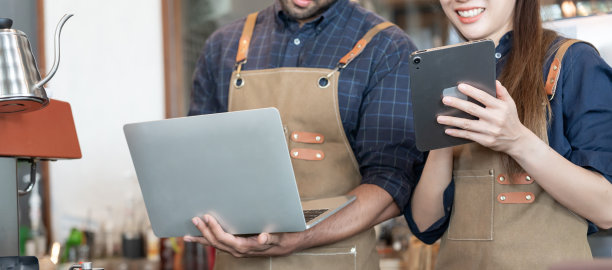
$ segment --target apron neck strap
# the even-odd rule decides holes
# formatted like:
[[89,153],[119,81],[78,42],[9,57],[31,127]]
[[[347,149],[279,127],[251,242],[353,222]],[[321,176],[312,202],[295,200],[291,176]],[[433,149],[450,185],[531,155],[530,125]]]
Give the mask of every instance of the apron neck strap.
[[246,19],[241,37],[239,43],[238,51],[236,57],[236,65],[240,65],[246,62],[249,46],[255,25],[257,17],[258,12],[255,12],[248,15]]
[[[249,47],[256,21],[258,12],[255,12],[248,15],[246,19],[239,43],[238,51],[236,57],[236,64],[239,71],[243,65],[247,60],[247,56]],[[394,25],[392,22],[384,22],[379,24],[378,24],[368,31],[355,45],[351,51],[341,58],[338,64],[339,69],[343,68],[359,55],[374,36],[383,30]]]
[[549,101],[553,99],[556,91],[557,83],[559,79],[562,61],[565,54],[571,45],[579,42],[588,44],[589,45],[597,50],[593,45],[587,42],[581,40],[573,39],[566,39],[559,47],[549,68],[549,72],[545,84],[545,91],[549,97]]
[[384,22],[375,26],[366,33],[355,45],[351,51],[341,58],[338,64],[338,68],[343,68],[351,62],[355,58],[360,54],[373,37],[381,31],[385,29],[394,25],[393,23],[389,22]]

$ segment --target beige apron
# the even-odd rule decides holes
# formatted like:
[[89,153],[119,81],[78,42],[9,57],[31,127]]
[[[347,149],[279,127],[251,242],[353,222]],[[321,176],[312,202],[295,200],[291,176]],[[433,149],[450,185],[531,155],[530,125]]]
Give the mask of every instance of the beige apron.
[[590,260],[592,256],[587,240],[587,222],[558,203],[537,184],[537,180],[524,173],[510,177],[504,172],[500,154],[476,143],[472,143],[454,148],[454,166],[455,196],[449,228],[443,236],[437,262],[436,269],[545,269],[552,264],[568,260]]
[[[358,164],[346,137],[339,113],[337,89],[340,70],[361,52],[369,40],[381,30],[393,24],[387,23],[378,25],[368,32],[340,62],[337,69],[293,68],[281,68],[245,71],[241,71],[242,65],[245,61],[257,14],[248,15],[239,45],[236,70],[231,76],[228,111],[232,111],[268,107],[276,107],[280,112],[288,143],[299,192],[302,199],[312,199],[346,194],[360,184],[361,179]],[[235,258],[226,252],[217,252],[215,269],[379,269],[379,260],[375,246],[376,242],[374,230],[369,228],[365,232],[331,245],[304,250],[285,257]]]

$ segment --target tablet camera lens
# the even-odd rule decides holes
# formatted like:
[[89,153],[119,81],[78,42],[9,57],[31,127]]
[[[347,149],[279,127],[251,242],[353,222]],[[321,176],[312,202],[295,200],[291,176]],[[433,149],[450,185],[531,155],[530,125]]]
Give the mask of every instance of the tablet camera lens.
[[421,58],[420,57],[416,57],[413,59],[413,63],[415,64],[419,64],[421,62]]

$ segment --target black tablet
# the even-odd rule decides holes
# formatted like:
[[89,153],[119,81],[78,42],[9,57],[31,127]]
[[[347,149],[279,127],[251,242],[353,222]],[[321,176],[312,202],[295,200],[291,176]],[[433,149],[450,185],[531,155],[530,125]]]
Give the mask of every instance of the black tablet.
[[447,127],[438,123],[435,118],[439,115],[448,115],[466,118],[477,119],[468,114],[443,104],[442,97],[449,95],[469,100],[476,103],[481,104],[458,91],[457,84],[465,83],[485,91],[495,97],[496,64],[494,55],[495,51],[495,46],[492,40],[479,40],[414,52],[411,56],[410,73],[410,83],[417,148],[421,151],[425,151],[468,143],[472,141],[447,135],[443,132]]

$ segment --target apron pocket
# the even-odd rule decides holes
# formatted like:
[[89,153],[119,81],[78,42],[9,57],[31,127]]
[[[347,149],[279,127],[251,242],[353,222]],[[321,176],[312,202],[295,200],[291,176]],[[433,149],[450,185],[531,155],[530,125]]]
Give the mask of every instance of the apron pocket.
[[493,235],[494,183],[494,170],[462,170],[453,172],[455,187],[455,193],[451,218],[448,230],[448,240],[493,240]]
[[270,269],[276,270],[285,269],[310,269],[324,270],[328,269],[333,270],[352,270],[357,269],[356,260],[356,247],[322,247],[320,248],[310,249],[306,251],[295,253],[287,257],[272,257]]

